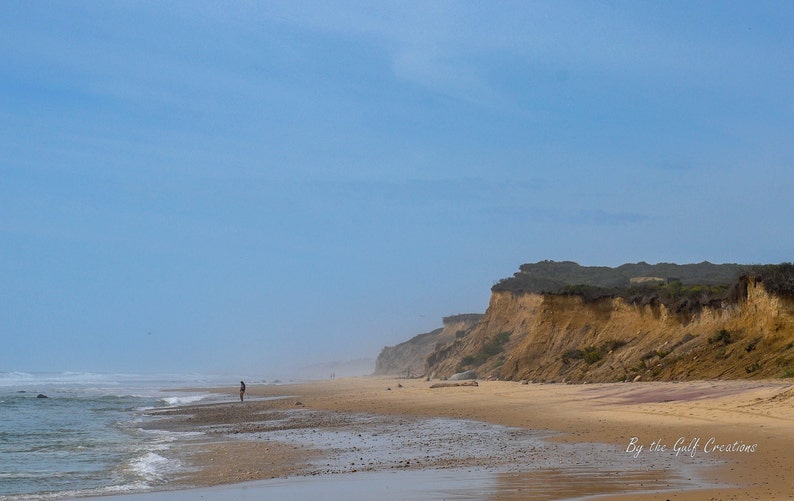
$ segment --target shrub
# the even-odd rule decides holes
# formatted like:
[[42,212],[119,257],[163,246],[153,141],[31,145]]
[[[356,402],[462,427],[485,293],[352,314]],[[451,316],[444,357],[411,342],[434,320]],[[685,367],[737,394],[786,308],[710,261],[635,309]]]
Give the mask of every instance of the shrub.
[[760,340],[760,338],[756,338],[750,342],[745,348],[746,352],[753,352],[757,345]]
[[626,341],[613,340],[609,340],[599,345],[592,345],[579,349],[570,349],[563,353],[562,358],[563,363],[567,363],[571,360],[583,360],[589,365],[599,361],[608,353],[625,345]]
[[606,352],[614,351],[614,350],[618,349],[627,344],[626,341],[620,340],[608,340],[603,345]]
[[583,351],[579,349],[570,349],[563,353],[562,358],[563,363],[567,363],[571,360],[578,360],[583,358]]
[[583,354],[583,359],[587,364],[591,364],[596,362],[602,359],[604,355],[604,351],[598,347],[593,346],[589,346],[584,349]]
[[767,265],[756,267],[754,271],[757,279],[761,280],[766,291],[772,294],[776,294],[790,297],[794,296],[794,263],[789,262],[776,265]]
[[591,303],[603,298],[607,298],[614,297],[616,292],[614,289],[590,285],[584,284],[578,284],[576,285],[569,285],[560,290],[560,293],[568,295],[580,296],[585,303]]
[[708,343],[713,344],[711,343],[716,343],[721,342],[725,347],[733,341],[731,333],[726,329],[720,329],[714,337],[708,338]]

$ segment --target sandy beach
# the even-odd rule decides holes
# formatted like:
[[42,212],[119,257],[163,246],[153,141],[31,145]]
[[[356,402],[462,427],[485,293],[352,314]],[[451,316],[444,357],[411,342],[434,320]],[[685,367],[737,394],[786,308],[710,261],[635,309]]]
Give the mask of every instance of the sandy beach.
[[[369,377],[296,384],[249,386],[247,402],[232,402],[236,388],[211,390],[230,394],[230,403],[185,407],[161,413],[151,426],[176,431],[201,431],[205,434],[179,453],[195,470],[174,479],[170,486],[199,486],[204,494],[215,492],[230,494],[242,484],[257,489],[304,489],[308,478],[338,487],[355,480],[367,489],[382,487],[397,474],[418,486],[435,485],[443,478],[460,486],[471,484],[464,499],[570,499],[598,495],[600,499],[675,499],[679,500],[782,499],[794,498],[794,482],[788,474],[794,450],[794,419],[790,414],[794,385],[786,381],[706,381],[674,383],[628,383],[578,385],[480,381],[477,386],[431,388],[431,381]],[[445,498],[442,488],[426,498]]]

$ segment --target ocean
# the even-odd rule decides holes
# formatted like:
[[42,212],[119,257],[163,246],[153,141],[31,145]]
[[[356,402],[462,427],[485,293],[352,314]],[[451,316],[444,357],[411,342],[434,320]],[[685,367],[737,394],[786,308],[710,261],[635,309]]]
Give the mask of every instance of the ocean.
[[0,501],[37,500],[55,500],[64,498],[143,491],[163,484],[170,473],[183,467],[178,461],[165,459],[163,453],[182,437],[177,433],[141,430],[141,422],[146,419],[141,410],[179,405],[201,401],[230,400],[236,396],[164,390],[164,388],[191,388],[236,385],[234,379],[215,376],[72,373],[44,373],[0,372]]

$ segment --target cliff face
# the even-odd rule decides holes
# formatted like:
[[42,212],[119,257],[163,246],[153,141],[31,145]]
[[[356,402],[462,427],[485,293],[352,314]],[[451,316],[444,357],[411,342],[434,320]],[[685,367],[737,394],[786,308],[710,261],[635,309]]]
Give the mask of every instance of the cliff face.
[[468,335],[472,328],[476,326],[482,317],[482,314],[463,314],[443,318],[443,327],[430,332],[418,335],[407,341],[392,347],[384,347],[376,360],[375,375],[399,375],[407,377],[416,377],[425,375],[427,357],[441,345],[445,345]]
[[470,333],[439,346],[429,357],[428,374],[443,378],[461,370],[474,369],[480,376],[516,380],[588,382],[636,380],[675,380],[709,378],[742,378],[794,376],[794,300],[768,293],[760,283],[748,279],[742,284],[743,293],[738,301],[707,306],[695,312],[675,313],[660,304],[631,304],[620,298],[601,298],[587,303],[581,296],[494,291],[486,314]]

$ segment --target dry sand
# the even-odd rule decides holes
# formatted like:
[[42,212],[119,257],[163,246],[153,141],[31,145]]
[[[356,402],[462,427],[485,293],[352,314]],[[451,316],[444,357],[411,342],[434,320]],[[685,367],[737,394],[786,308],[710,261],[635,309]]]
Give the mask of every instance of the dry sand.
[[[210,485],[259,479],[381,470],[400,467],[407,469],[497,467],[499,488],[484,498],[521,499],[537,485],[558,485],[557,493],[546,491],[545,499],[601,494],[604,499],[675,499],[679,500],[794,499],[794,480],[788,475],[794,454],[793,384],[783,381],[708,381],[677,383],[630,383],[575,385],[480,381],[478,386],[434,388],[427,381],[369,377],[284,385],[249,386],[247,402],[182,408],[171,412],[169,418],[155,425],[174,430],[199,430],[208,432],[184,458],[201,469],[177,481],[185,485]],[[326,435],[307,435],[332,430],[371,432],[367,444],[350,444],[349,449],[363,451],[382,433],[395,423],[406,431],[397,440],[408,440],[414,433],[415,419],[453,418],[557,434],[548,441],[563,448],[558,451],[482,443],[485,453],[445,459],[446,451],[409,465],[374,456],[357,458],[349,466],[347,455],[331,458],[312,443],[322,443]],[[661,494],[634,492],[641,485],[642,489],[672,489]],[[714,445],[729,445],[732,451],[715,451]],[[326,471],[318,467],[317,461],[328,461]],[[217,390],[236,396],[236,388]],[[536,455],[548,456],[533,467]],[[691,448],[677,452],[676,442]],[[463,429],[462,440],[473,440]],[[257,400],[263,397],[285,397],[275,400]],[[362,414],[373,418],[360,420]]]

